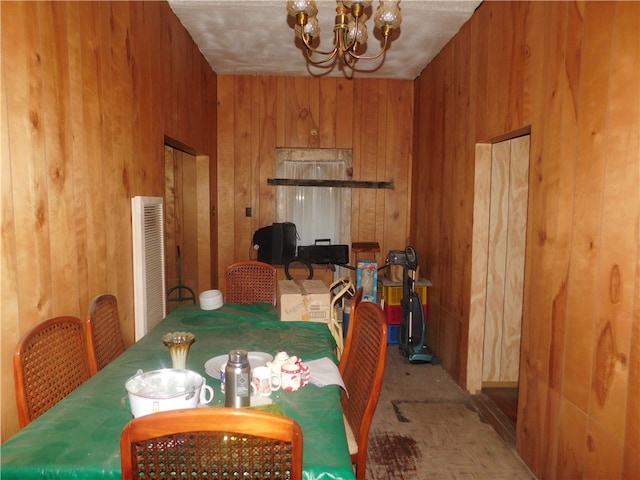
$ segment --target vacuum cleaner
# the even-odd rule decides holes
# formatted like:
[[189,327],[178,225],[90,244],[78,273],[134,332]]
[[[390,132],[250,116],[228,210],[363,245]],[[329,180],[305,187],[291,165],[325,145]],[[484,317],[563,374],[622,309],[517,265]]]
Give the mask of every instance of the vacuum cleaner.
[[440,360],[429,348],[425,343],[426,325],[423,304],[419,295],[414,288],[417,278],[418,260],[417,255],[413,247],[407,246],[404,252],[398,250],[390,251],[387,260],[387,265],[403,265],[403,284],[402,317],[399,335],[399,346],[400,352],[409,362],[414,364],[423,363],[439,364]]

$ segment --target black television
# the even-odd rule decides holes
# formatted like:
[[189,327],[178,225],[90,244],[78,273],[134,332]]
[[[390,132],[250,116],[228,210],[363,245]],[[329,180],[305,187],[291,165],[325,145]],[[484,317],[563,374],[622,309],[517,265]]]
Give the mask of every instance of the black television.
[[256,230],[253,236],[253,245],[257,252],[258,260],[267,263],[274,265],[284,265],[295,256],[297,239],[297,232],[295,224],[291,222],[284,222],[282,223],[276,223]]

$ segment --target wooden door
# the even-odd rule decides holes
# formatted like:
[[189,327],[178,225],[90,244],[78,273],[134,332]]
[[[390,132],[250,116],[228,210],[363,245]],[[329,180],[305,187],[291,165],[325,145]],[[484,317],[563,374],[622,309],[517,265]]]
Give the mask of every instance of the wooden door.
[[530,135],[493,144],[478,145],[476,155],[471,299],[469,329],[469,346],[467,370],[467,389],[472,393],[479,392],[483,385],[517,385],[519,373],[519,362],[523,293],[525,248],[527,221]]
[[195,156],[165,144],[165,214],[167,295],[167,314],[178,304],[197,302],[198,293],[211,288],[211,254],[209,204],[210,200],[209,171],[209,158],[205,156]]
[[487,277],[487,300],[486,307],[483,364],[483,383],[518,383],[522,311],[527,210],[528,200],[529,145],[529,135],[495,144],[492,149],[491,187]]

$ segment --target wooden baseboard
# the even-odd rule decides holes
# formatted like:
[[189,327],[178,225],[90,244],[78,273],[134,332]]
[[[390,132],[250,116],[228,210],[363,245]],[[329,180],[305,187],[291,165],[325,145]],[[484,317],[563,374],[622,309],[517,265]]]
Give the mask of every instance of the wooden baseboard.
[[518,382],[482,382],[482,388],[518,388]]

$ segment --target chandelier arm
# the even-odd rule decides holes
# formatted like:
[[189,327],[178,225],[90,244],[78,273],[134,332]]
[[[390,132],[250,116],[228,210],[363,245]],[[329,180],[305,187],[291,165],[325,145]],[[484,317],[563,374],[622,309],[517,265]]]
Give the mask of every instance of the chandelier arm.
[[388,37],[384,37],[384,43],[381,49],[377,54],[372,56],[358,55],[352,52],[351,51],[347,52],[350,56],[356,59],[360,59],[369,60],[376,59],[380,57],[384,54],[386,53],[388,44]]
[[317,54],[325,55],[329,55],[333,56],[331,57],[332,59],[335,55],[337,51],[337,47],[338,46],[334,47],[333,51],[323,51],[318,49],[314,49],[306,39],[304,35],[305,34],[301,34],[301,39],[306,49],[307,54],[309,54],[309,52]]
[[326,58],[321,60],[316,60],[312,59],[312,55],[319,52],[316,52],[311,50],[307,50],[305,51],[306,55],[307,58],[310,63],[317,66],[320,66],[333,60],[337,54],[338,51],[336,47],[333,52],[328,52],[325,54],[330,55]]

